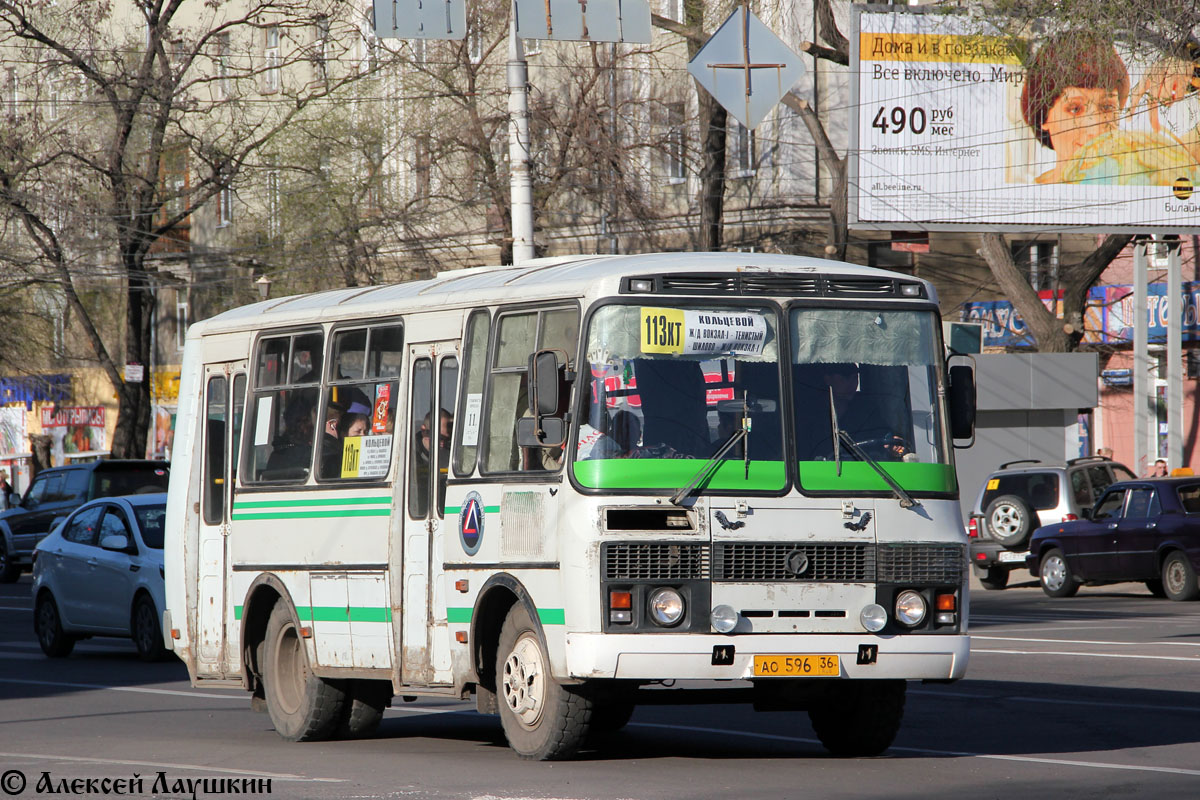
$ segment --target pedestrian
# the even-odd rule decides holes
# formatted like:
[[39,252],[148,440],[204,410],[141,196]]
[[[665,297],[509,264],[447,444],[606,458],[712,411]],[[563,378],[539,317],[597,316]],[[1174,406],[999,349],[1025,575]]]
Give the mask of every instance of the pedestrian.
[[1166,460],[1159,459],[1155,461],[1153,466],[1147,477],[1155,478],[1160,477],[1166,477],[1168,473]]
[[1113,452],[1112,448],[1106,447],[1102,447],[1097,450],[1097,455],[1102,458],[1109,460],[1113,460]]
[[8,473],[4,470],[0,470],[0,510],[13,508],[13,500],[14,490],[8,480]]

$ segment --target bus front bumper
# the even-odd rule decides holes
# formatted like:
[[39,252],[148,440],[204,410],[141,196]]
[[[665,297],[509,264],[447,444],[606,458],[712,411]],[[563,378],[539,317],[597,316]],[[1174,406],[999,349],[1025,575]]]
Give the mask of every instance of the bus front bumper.
[[566,646],[568,675],[576,679],[608,678],[646,680],[730,679],[737,680],[765,677],[755,673],[755,656],[838,656],[838,677],[853,679],[910,679],[955,680],[964,676],[969,658],[969,635],[911,635],[880,637],[867,634],[830,634],[795,636],[763,635],[704,635],[567,633]]

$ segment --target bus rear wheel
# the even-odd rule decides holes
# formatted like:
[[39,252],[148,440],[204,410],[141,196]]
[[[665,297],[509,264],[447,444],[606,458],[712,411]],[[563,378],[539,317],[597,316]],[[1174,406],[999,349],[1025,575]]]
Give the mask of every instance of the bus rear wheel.
[[285,602],[279,600],[273,609],[266,628],[264,679],[267,710],[277,731],[286,741],[309,741],[327,739],[334,733],[341,719],[347,698],[342,682],[323,679],[313,673],[309,665],[305,646],[292,613]]
[[831,754],[840,757],[863,757],[879,755],[891,745],[900,727],[905,703],[906,683],[902,680],[843,680],[832,684],[826,698],[808,711],[815,732],[822,743]]
[[503,729],[510,746],[521,758],[531,760],[560,760],[572,756],[584,742],[590,730],[593,702],[584,690],[559,684],[550,673],[548,653],[537,629],[524,605],[518,604],[511,608],[501,629],[496,659],[497,703]]
[[335,737],[342,739],[368,738],[375,732],[382,719],[385,707],[393,696],[391,683],[387,681],[354,679],[347,681],[347,695]]

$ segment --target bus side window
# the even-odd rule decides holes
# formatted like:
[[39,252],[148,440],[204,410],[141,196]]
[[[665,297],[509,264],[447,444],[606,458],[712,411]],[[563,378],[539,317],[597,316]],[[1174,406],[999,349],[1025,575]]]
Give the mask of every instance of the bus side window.
[[463,368],[465,377],[456,433],[458,438],[454,456],[454,471],[456,476],[462,477],[471,475],[474,471],[477,459],[479,434],[481,427],[482,404],[490,329],[488,312],[480,310],[472,313],[468,322],[464,355],[465,363]]
[[[390,467],[391,439],[394,429],[400,367],[403,359],[403,329],[400,324],[335,330],[334,334],[327,393],[321,416],[320,450],[317,459],[319,480],[384,480]],[[370,445],[375,453],[384,449],[389,456],[388,463],[373,459],[365,466],[361,459],[362,449]],[[381,448],[382,437],[387,437],[388,447]]]
[[[558,308],[539,311],[526,311],[499,316],[489,392],[488,428],[483,461],[484,472],[498,472],[518,470],[546,471],[561,468],[562,448],[529,448],[524,453],[516,444],[517,420],[531,413],[529,406],[527,366],[529,357],[535,350],[549,348],[564,350],[570,363],[574,361],[578,338],[579,316],[576,308]],[[568,399],[565,395],[563,401],[565,410]]]
[[436,451],[436,439],[429,436],[428,420],[432,409],[433,372],[430,358],[420,358],[413,363],[410,393],[411,418],[408,429],[410,441],[408,511],[412,519],[424,519],[428,513],[431,485],[431,471],[434,467],[432,453]]
[[259,343],[254,370],[256,381],[252,397],[251,442],[247,481],[305,481],[311,469],[317,422],[320,393],[323,335],[319,330],[266,338]]
[[224,518],[225,437],[227,417],[226,397],[227,393],[227,379],[222,376],[213,376],[208,383],[206,402],[206,430],[204,480],[204,522],[209,525],[220,524]]
[[451,356],[442,359],[439,365],[438,412],[438,433],[436,445],[430,440],[431,451],[436,446],[437,458],[436,496],[437,498],[436,515],[441,518],[444,513],[444,503],[450,456],[450,445],[453,440],[454,419],[453,415],[456,405],[459,371],[458,360]]

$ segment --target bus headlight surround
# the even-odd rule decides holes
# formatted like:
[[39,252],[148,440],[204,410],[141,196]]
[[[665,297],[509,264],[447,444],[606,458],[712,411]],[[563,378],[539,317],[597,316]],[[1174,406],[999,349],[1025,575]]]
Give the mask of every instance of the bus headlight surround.
[[737,611],[730,606],[725,604],[721,604],[714,607],[711,612],[710,621],[712,628],[719,633],[729,633],[733,631],[737,624],[739,619],[739,615]]
[[928,609],[925,598],[918,592],[911,590],[904,590],[897,595],[895,605],[895,615],[898,622],[910,628],[919,625],[926,617]]
[[647,611],[652,621],[662,627],[672,627],[678,624],[684,617],[686,606],[683,598],[679,591],[673,588],[660,588],[653,591],[648,599]]
[[865,606],[860,613],[860,622],[867,631],[874,632],[879,632],[887,625],[887,612],[880,604],[872,603]]

